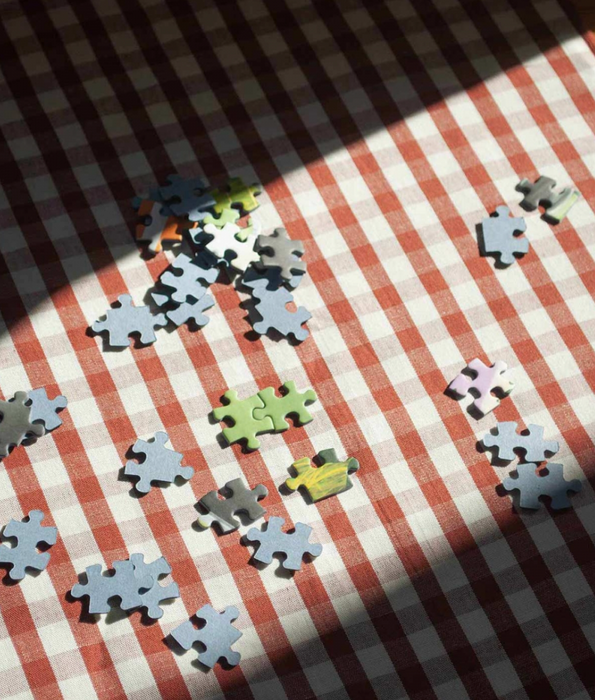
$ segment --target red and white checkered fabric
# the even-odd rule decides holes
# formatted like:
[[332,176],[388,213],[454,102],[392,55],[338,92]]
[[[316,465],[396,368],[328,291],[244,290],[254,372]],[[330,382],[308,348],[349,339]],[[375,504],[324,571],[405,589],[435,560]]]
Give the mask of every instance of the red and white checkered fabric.
[[[29,447],[16,449],[0,466],[0,524],[38,507],[60,531],[48,570],[15,586],[0,585],[0,697],[86,700],[220,698],[262,700],[396,698],[589,698],[595,687],[595,544],[595,508],[590,481],[595,478],[595,279],[594,244],[595,57],[563,8],[554,0],[519,3],[508,0],[324,0],[247,0],[241,3],[149,0],[82,2],[1,2],[0,143],[0,388],[4,396],[40,385],[69,397],[64,426]],[[153,347],[111,353],[85,331],[121,293],[130,292],[137,304],[168,262],[165,255],[144,261],[132,236],[135,220],[129,199],[174,172],[222,183],[228,173],[264,183],[258,214],[267,232],[281,224],[305,243],[309,273],[295,295],[313,314],[309,339],[299,346],[253,337],[233,286],[213,285],[217,303],[203,332],[160,332]],[[253,567],[237,533],[223,537],[193,529],[196,502],[204,493],[239,475],[269,488],[268,513],[312,525],[324,553],[291,580]],[[518,513],[496,488],[508,470],[493,467],[475,444],[499,419],[544,425],[548,439],[559,439],[567,477],[584,480],[569,512]],[[66,594],[87,565],[124,558],[134,552],[167,557],[182,592],[157,624],[143,626],[138,615],[90,623]],[[228,387],[244,396],[290,379],[319,393],[311,425],[263,438],[260,452],[221,447],[207,415]],[[540,173],[576,186],[585,197],[559,227],[527,214],[530,254],[504,271],[478,255],[475,226],[502,202],[519,215],[517,181]],[[196,654],[176,655],[163,641],[168,632],[206,603],[239,606],[241,665],[204,674],[193,664]],[[190,482],[134,498],[119,474],[130,444],[163,428],[197,474]],[[330,446],[362,463],[351,490],[315,505],[278,493],[292,461]],[[449,381],[475,356],[515,367],[516,391],[490,416],[477,422],[443,392]]]

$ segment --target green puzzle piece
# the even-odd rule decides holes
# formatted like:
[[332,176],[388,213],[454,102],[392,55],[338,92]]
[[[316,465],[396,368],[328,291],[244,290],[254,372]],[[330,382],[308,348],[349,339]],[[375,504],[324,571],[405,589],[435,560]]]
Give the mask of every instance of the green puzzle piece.
[[212,224],[219,228],[223,228],[228,223],[236,224],[241,215],[239,211],[230,207],[229,208],[225,208],[221,211],[220,216],[216,217],[209,213],[202,221],[202,226],[208,224]]
[[273,430],[273,421],[268,417],[256,418],[253,411],[257,408],[263,408],[264,404],[258,394],[239,401],[236,390],[228,390],[224,395],[225,405],[212,410],[212,414],[216,420],[221,421],[228,417],[234,423],[232,427],[225,427],[222,432],[229,445],[245,439],[248,450],[257,450],[260,446],[260,442],[255,435]]
[[317,400],[315,391],[310,389],[302,393],[298,392],[294,381],[288,381],[283,384],[284,393],[280,396],[276,396],[274,388],[270,387],[261,390],[258,394],[264,404],[264,408],[256,408],[253,416],[257,419],[268,417],[272,420],[275,431],[286,431],[291,425],[284,419],[290,414],[298,417],[299,424],[305,424],[314,419],[305,406]]
[[340,462],[334,449],[321,450],[318,456],[322,462],[321,467],[314,467],[311,463],[309,458],[305,457],[293,463],[292,467],[297,473],[296,477],[287,479],[285,483],[289,490],[294,491],[303,486],[308,492],[313,502],[348,490],[352,485],[349,474],[356,472],[359,468],[359,462],[352,457]]
[[242,211],[249,212],[259,207],[256,197],[263,190],[259,184],[245,185],[240,177],[228,179],[227,189],[215,189],[210,193],[215,202],[213,209],[217,214],[221,214],[227,208],[234,207],[241,207]]

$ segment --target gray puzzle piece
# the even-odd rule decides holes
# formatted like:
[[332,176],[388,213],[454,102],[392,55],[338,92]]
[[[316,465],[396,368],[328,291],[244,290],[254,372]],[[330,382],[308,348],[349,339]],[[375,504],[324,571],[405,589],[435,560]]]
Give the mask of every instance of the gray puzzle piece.
[[136,307],[132,305],[132,299],[130,295],[124,294],[118,297],[119,307],[111,308],[106,312],[106,319],[94,322],[91,328],[96,333],[108,332],[110,347],[129,347],[131,343],[129,336],[133,334],[139,334],[142,344],[150,344],[156,341],[154,329],[167,325],[167,319],[163,313],[152,315],[150,310],[147,306]]
[[40,543],[52,546],[57,542],[57,528],[40,526],[44,516],[44,512],[37,510],[29,511],[28,517],[21,521],[11,520],[4,529],[3,538],[15,538],[18,543],[11,548],[4,544],[0,545],[0,563],[13,564],[8,576],[15,581],[23,580],[27,568],[42,571],[47,567],[51,555],[47,552],[38,553],[37,548]]
[[269,291],[273,291],[284,285],[294,289],[298,287],[300,283],[304,278],[306,274],[294,274],[290,280],[284,280],[281,276],[281,270],[274,268],[270,268],[259,270],[253,267],[249,267],[241,277],[238,277],[237,286],[242,286],[250,289],[257,288],[261,286]]
[[30,403],[30,422],[42,422],[46,431],[50,431],[60,426],[63,422],[56,412],[66,407],[68,402],[65,396],[59,395],[50,401],[45,388],[39,388],[28,392],[28,399]]
[[196,617],[205,621],[205,626],[200,629],[196,629],[193,624],[189,621],[183,623],[171,632],[171,636],[186,652],[196,643],[200,643],[206,647],[205,651],[198,654],[198,660],[208,668],[213,668],[220,658],[224,658],[230,666],[236,666],[240,661],[241,655],[230,648],[243,634],[230,624],[239,617],[239,610],[234,606],[228,606],[222,613],[218,613],[210,604],[206,604],[196,612]]
[[549,496],[551,500],[551,508],[557,510],[570,507],[571,504],[568,497],[568,492],[579,493],[582,488],[582,483],[578,480],[565,481],[563,474],[563,465],[558,463],[549,463],[545,465],[548,475],[541,475],[535,472],[539,465],[532,463],[517,465],[517,477],[507,477],[502,483],[506,491],[518,490],[520,494],[520,507],[530,509],[541,509],[542,503],[538,500],[542,496]]
[[284,336],[293,335],[297,341],[301,342],[307,338],[309,334],[308,329],[302,328],[302,324],[308,321],[313,316],[303,307],[298,307],[297,312],[291,312],[285,306],[293,300],[293,295],[284,287],[274,290],[267,289],[267,280],[262,280],[252,286],[252,296],[258,301],[255,305],[255,311],[260,315],[262,320],[253,324],[254,330],[263,336],[272,328]]
[[555,180],[546,176],[541,176],[533,183],[524,177],[518,184],[516,189],[526,194],[520,204],[524,208],[531,211],[536,209],[541,203],[545,208],[545,216],[556,224],[564,219],[573,205],[580,199],[581,195],[575,188],[566,188],[558,192],[554,191],[557,184]]
[[180,465],[183,455],[165,447],[169,439],[167,433],[160,431],[155,434],[151,441],[137,440],[132,450],[135,454],[145,454],[145,460],[141,463],[130,460],[125,465],[125,475],[140,477],[135,487],[140,493],[149,493],[153,481],[171,483],[179,476],[186,480],[192,478],[195,470],[191,467],[184,467]]
[[525,255],[529,249],[529,240],[515,236],[515,232],[524,232],[526,228],[526,221],[521,217],[510,217],[510,209],[503,205],[496,208],[495,216],[485,218],[482,223],[483,241],[484,254],[498,254],[501,265],[511,265],[515,260],[515,255]]
[[155,302],[159,305],[171,300],[176,303],[181,304],[187,301],[197,301],[203,297],[206,292],[206,286],[215,282],[219,274],[217,267],[205,268],[196,263],[193,259],[181,253],[165,272],[160,276],[160,283],[164,286],[175,290],[168,295],[156,294],[152,295]]
[[265,514],[266,510],[259,505],[258,501],[262,499],[268,495],[268,490],[264,485],[260,484],[250,490],[244,483],[240,477],[227,482],[221,492],[231,492],[232,495],[224,499],[219,498],[217,491],[211,491],[198,501],[202,507],[206,509],[209,513],[200,516],[197,521],[201,527],[206,528],[216,523],[224,534],[239,529],[240,521],[233,517],[236,513],[245,512],[251,520],[256,520]]
[[5,457],[9,454],[11,447],[20,445],[25,438],[31,436],[39,437],[43,436],[45,431],[42,425],[34,424],[31,419],[31,406],[27,405],[28,401],[28,394],[25,392],[16,392],[12,400],[6,401],[0,401],[0,414],[2,417],[0,424],[0,457]]
[[254,559],[265,564],[270,564],[275,553],[282,553],[287,555],[281,566],[286,569],[295,571],[300,570],[304,554],[309,554],[314,557],[319,556],[322,551],[322,545],[308,542],[312,530],[311,526],[301,523],[297,523],[294,532],[289,534],[285,533],[281,529],[285,521],[280,517],[271,517],[265,525],[267,529],[261,530],[252,527],[247,534],[246,539],[251,542],[259,542],[258,550],[254,555]]
[[516,458],[515,450],[524,450],[525,454],[524,461],[531,462],[543,462],[546,458],[546,453],[553,455],[559,451],[559,443],[555,441],[547,441],[543,439],[544,427],[534,424],[529,424],[526,430],[527,435],[517,433],[517,422],[498,422],[496,435],[487,432],[482,441],[487,448],[495,448],[498,452],[498,459],[510,462]]
[[83,584],[78,583],[71,590],[72,597],[79,599],[85,596],[89,598],[88,612],[91,614],[108,613],[112,606],[109,601],[114,598],[120,598],[120,609],[129,610],[143,606],[142,593],[151,589],[155,582],[154,576],[147,574],[137,575],[132,561],[115,561],[113,565],[114,573],[109,576],[102,575],[102,567],[99,563],[86,568],[87,583]]
[[258,265],[264,268],[280,269],[281,278],[285,281],[291,280],[296,272],[302,274],[306,272],[306,263],[299,258],[304,254],[304,246],[302,241],[290,239],[285,228],[276,228],[271,236],[259,235],[257,239],[257,249],[261,256]]
[[202,312],[214,306],[215,302],[213,298],[209,294],[205,294],[201,299],[193,303],[184,303],[177,308],[166,313],[167,317],[178,327],[192,319],[196,325],[202,327],[209,323],[210,318]]
[[178,175],[172,175],[167,178],[169,183],[168,185],[160,188],[160,195],[164,200],[169,202],[169,206],[176,216],[187,216],[190,221],[200,221],[210,213],[209,210],[215,205],[215,201],[211,195],[205,191],[206,185],[202,179],[198,178],[185,179]]
[[144,563],[144,554],[134,554],[129,558],[134,567],[136,578],[147,575],[152,576],[154,581],[152,587],[145,592],[141,593],[141,607],[146,609],[148,617],[154,620],[159,619],[163,616],[163,611],[160,605],[161,602],[180,597],[179,587],[174,581],[165,586],[159,585],[159,578],[171,574],[171,568],[165,558],[161,557],[151,563]]

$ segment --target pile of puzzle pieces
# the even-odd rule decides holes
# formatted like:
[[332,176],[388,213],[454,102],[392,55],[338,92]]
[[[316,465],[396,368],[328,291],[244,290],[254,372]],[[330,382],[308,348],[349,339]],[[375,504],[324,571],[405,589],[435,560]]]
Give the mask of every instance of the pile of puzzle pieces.
[[132,554],[129,560],[114,561],[113,566],[114,573],[110,576],[102,575],[102,564],[93,565],[86,568],[86,582],[76,584],[71,591],[71,596],[76,599],[88,597],[88,614],[97,614],[108,613],[114,606],[114,599],[118,599],[120,609],[127,611],[144,609],[147,617],[153,620],[160,619],[164,613],[160,605],[163,601],[179,598],[179,586],[174,581],[165,586],[159,585],[159,579],[171,573],[171,568],[163,556],[151,563],[145,563],[143,554]]
[[200,178],[184,179],[176,175],[168,177],[168,185],[151,189],[146,198],[135,198],[132,202],[140,217],[136,233],[138,240],[148,244],[147,250],[152,254],[160,252],[165,241],[181,243],[179,254],[160,277],[151,298],[160,311],[154,312],[147,306],[135,307],[129,294],[118,297],[119,306],[110,308],[103,319],[91,324],[95,333],[107,333],[110,347],[128,347],[131,342],[129,336],[138,335],[142,344],[151,344],[157,340],[155,330],[171,323],[177,327],[185,324],[200,328],[208,323],[209,317],[205,312],[215,304],[213,297],[207,293],[209,286],[218,280],[224,269],[229,280],[235,276],[238,290],[250,290],[252,301],[249,317],[257,334],[263,335],[272,331],[300,342],[308,338],[308,332],[303,326],[312,316],[303,306],[292,312],[286,306],[294,300],[291,291],[298,286],[306,272],[303,242],[291,240],[284,228],[278,228],[270,235],[262,235],[257,221],[249,217],[245,226],[240,226],[240,220],[258,207],[257,195],[262,191],[258,184],[245,185],[240,178],[231,178],[225,188],[208,189]]
[[[494,215],[484,219],[481,228],[480,251],[482,255],[495,255],[498,266],[505,267],[511,265],[517,257],[525,255],[529,249],[529,240],[524,236],[517,235],[526,232],[527,225],[523,217],[513,217],[508,206],[502,205],[496,208]],[[516,189],[525,195],[519,206],[528,211],[536,211],[541,204],[544,208],[544,219],[551,223],[560,223],[581,196],[577,189],[569,187],[556,191],[556,181],[546,176],[540,176],[533,184],[525,178],[518,183]]]
[[51,400],[47,397],[46,388],[40,388],[25,392],[20,391],[15,393],[13,399],[0,401],[0,415],[2,419],[0,423],[0,458],[6,457],[13,448],[21,445],[24,441],[40,437],[60,426],[63,422],[57,413],[67,406],[67,399],[63,396],[58,396]]

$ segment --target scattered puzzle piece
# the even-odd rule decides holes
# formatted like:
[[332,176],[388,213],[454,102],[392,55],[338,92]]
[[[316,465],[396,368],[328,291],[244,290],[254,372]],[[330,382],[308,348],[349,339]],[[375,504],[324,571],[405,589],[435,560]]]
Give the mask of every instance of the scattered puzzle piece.
[[275,431],[284,431],[290,427],[289,423],[284,419],[288,416],[297,416],[299,424],[304,425],[314,419],[307,409],[307,405],[317,400],[317,396],[314,390],[309,389],[302,393],[298,392],[294,381],[287,381],[282,386],[282,394],[277,396],[273,387],[267,387],[257,393],[263,403],[263,408],[254,408],[254,417],[257,421],[268,417],[272,420]]
[[31,406],[27,405],[29,398],[27,392],[16,392],[12,400],[6,401],[0,401],[0,414],[2,417],[0,424],[0,457],[7,457],[11,448],[20,445],[24,439],[30,436],[40,437],[44,435],[45,431],[43,426],[32,422],[31,415]]
[[256,196],[262,192],[262,186],[257,183],[250,185],[245,185],[241,177],[235,177],[228,180],[227,187],[222,189],[215,189],[211,193],[215,202],[213,208],[216,213],[220,214],[227,208],[238,208],[242,213],[247,213],[256,209],[259,205]]
[[229,445],[246,439],[246,447],[250,450],[257,450],[260,446],[260,442],[256,437],[256,435],[273,430],[273,422],[268,416],[257,420],[253,414],[255,408],[263,408],[264,404],[258,394],[239,401],[236,390],[228,390],[223,397],[226,404],[211,411],[216,421],[222,421],[227,418],[233,420],[233,426],[224,428],[222,432]]
[[524,208],[528,210],[535,210],[540,204],[544,206],[545,210],[545,216],[556,224],[564,219],[573,205],[580,199],[581,195],[579,191],[573,188],[569,187],[557,192],[555,191],[556,181],[546,176],[540,176],[533,184],[525,178],[518,183],[516,189],[526,194],[520,204]]
[[529,249],[529,242],[527,238],[515,236],[515,232],[526,232],[526,221],[521,217],[510,217],[510,209],[503,205],[496,208],[496,216],[487,217],[482,221],[483,243],[484,253],[498,255],[501,265],[511,265],[515,260],[515,255],[525,255]]
[[178,327],[191,320],[199,327],[205,326],[211,320],[203,312],[214,306],[215,302],[213,298],[209,294],[205,294],[201,299],[193,303],[184,303],[177,308],[167,312],[167,317]]
[[266,510],[259,505],[258,501],[268,496],[268,490],[262,483],[252,489],[248,489],[240,477],[226,483],[222,493],[231,492],[231,496],[221,499],[216,491],[211,491],[198,501],[209,513],[199,515],[198,522],[201,527],[206,528],[216,523],[224,534],[239,529],[240,521],[233,517],[236,513],[245,512],[251,520],[256,520],[265,514]]
[[98,334],[107,331],[109,338],[109,344],[113,347],[129,347],[131,343],[129,336],[133,334],[140,334],[140,341],[144,344],[150,344],[156,341],[154,329],[167,325],[167,319],[163,313],[152,315],[149,308],[145,306],[137,307],[133,306],[131,296],[127,294],[118,296],[119,307],[107,309],[105,320],[97,320],[91,327],[94,332]]
[[3,539],[15,538],[17,542],[15,546],[9,547],[5,544],[0,545],[0,563],[11,564],[11,568],[8,572],[8,576],[15,581],[20,581],[25,577],[26,569],[30,568],[39,571],[44,571],[49,562],[50,556],[49,552],[38,552],[38,544],[45,544],[52,547],[57,541],[57,527],[40,526],[45,514],[39,510],[29,511],[28,517],[21,521],[11,520],[4,529]]
[[301,326],[313,316],[304,307],[300,307],[294,312],[287,309],[287,304],[294,301],[291,293],[283,287],[273,290],[268,289],[268,283],[265,279],[252,282],[252,296],[256,299],[255,310],[260,316],[262,320],[254,323],[253,328],[259,334],[264,335],[272,329],[284,336],[293,335],[296,341],[301,342],[309,336],[309,331]]
[[46,389],[44,388],[39,388],[28,392],[28,400],[30,403],[30,414],[29,419],[31,423],[39,422],[43,424],[45,431],[51,431],[60,426],[63,422],[58,415],[58,410],[64,409],[68,403],[66,397],[59,395],[52,400],[48,399]]
[[270,268],[279,269],[281,276],[284,281],[290,281],[293,277],[295,273],[305,273],[306,269],[306,263],[299,258],[304,254],[304,245],[302,241],[290,239],[285,228],[276,228],[271,236],[259,235],[257,241],[257,245],[261,258],[258,264],[264,268]]
[[265,525],[266,529],[262,531],[252,527],[246,535],[247,541],[260,543],[253,559],[266,564],[270,564],[275,553],[281,553],[287,555],[281,566],[289,570],[296,571],[301,569],[302,559],[305,554],[309,554],[314,557],[319,556],[322,551],[322,545],[308,542],[312,529],[309,525],[297,522],[294,532],[288,534],[281,530],[285,520],[280,517],[271,517]]
[[548,473],[544,475],[535,472],[539,465],[532,463],[517,465],[517,477],[510,476],[503,481],[503,486],[506,491],[518,490],[520,494],[520,507],[535,510],[541,508],[542,504],[539,499],[542,496],[549,496],[551,500],[551,508],[557,510],[570,507],[571,503],[568,497],[568,492],[579,493],[583,484],[577,479],[566,481],[563,475],[563,465],[558,463],[549,463],[544,466]]
[[181,462],[183,455],[165,447],[169,439],[166,432],[160,431],[149,441],[137,440],[132,449],[135,454],[145,455],[144,461],[140,464],[131,460],[126,463],[124,473],[128,476],[138,476],[139,480],[134,487],[141,493],[148,493],[151,489],[152,482],[173,483],[178,476],[186,480],[192,478],[195,470],[191,467],[181,467]]
[[308,457],[295,461],[292,466],[297,473],[296,477],[287,479],[285,483],[287,488],[294,491],[302,487],[306,489],[311,499],[315,502],[350,489],[352,484],[348,474],[355,473],[359,468],[359,462],[353,458],[349,458],[345,461],[339,461],[335,449],[321,450],[317,457],[322,461],[322,465],[318,467],[313,466]]
[[201,663],[209,668],[213,668],[220,658],[224,658],[230,666],[234,666],[238,664],[241,658],[239,653],[230,648],[243,634],[231,624],[239,617],[239,610],[234,606],[229,606],[221,613],[217,613],[210,604],[206,604],[196,612],[196,617],[207,622],[203,628],[197,629],[189,620],[183,623],[171,632],[171,636],[186,652],[196,643],[202,644],[207,650],[198,654],[198,659]]
[[459,397],[463,397],[470,393],[474,396],[473,404],[478,411],[485,415],[495,409],[500,403],[500,399],[493,395],[492,391],[497,390],[508,396],[514,387],[514,383],[511,379],[511,372],[505,362],[498,361],[489,367],[477,358],[468,363],[467,369],[477,375],[473,378],[461,373],[449,384],[449,389]]
[[171,567],[163,556],[149,564],[145,563],[143,554],[132,554],[129,561],[133,564],[136,577],[145,578],[147,575],[152,577],[154,582],[151,588],[141,593],[141,603],[139,607],[146,608],[147,616],[153,620],[160,619],[164,612],[160,606],[161,602],[180,597],[179,587],[174,581],[165,586],[159,585],[159,578],[171,574]]
[[143,220],[136,225],[136,239],[140,242],[148,242],[147,249],[154,254],[162,252],[164,241],[181,242],[183,237],[181,230],[185,224],[184,220],[169,213],[163,213],[163,203],[147,200],[142,200],[138,209],[138,214]]
[[559,443],[555,441],[547,441],[543,439],[544,427],[530,423],[526,429],[527,435],[517,433],[517,422],[498,422],[496,435],[487,432],[482,441],[486,447],[496,449],[500,460],[511,462],[516,458],[515,450],[523,450],[525,454],[524,461],[531,462],[541,462],[546,460],[546,453],[553,455],[559,451]]
[[115,561],[113,565],[114,573],[108,576],[102,575],[102,564],[93,565],[86,568],[87,584],[76,583],[70,592],[73,598],[79,599],[85,596],[89,597],[88,612],[94,614],[108,613],[112,606],[109,601],[113,598],[120,598],[120,609],[129,610],[142,606],[142,593],[151,589],[154,583],[153,576],[145,574],[137,576],[132,561]]
[[245,271],[250,264],[259,260],[259,255],[254,249],[255,238],[251,236],[242,241],[238,237],[242,230],[235,224],[228,223],[222,229],[212,224],[205,225],[203,229],[206,234],[213,236],[213,239],[207,243],[205,247],[220,260],[228,262],[234,268],[240,271]]

